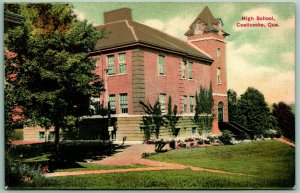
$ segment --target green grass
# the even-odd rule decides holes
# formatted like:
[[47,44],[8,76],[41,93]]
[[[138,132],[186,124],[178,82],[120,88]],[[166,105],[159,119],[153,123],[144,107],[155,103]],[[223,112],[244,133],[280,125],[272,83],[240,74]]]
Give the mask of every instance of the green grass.
[[55,170],[57,172],[62,172],[75,171],[92,170],[107,170],[122,169],[137,168],[146,167],[142,165],[132,165],[122,166],[106,165],[91,163],[79,162],[75,162],[79,165],[78,166],[77,168],[59,169]]
[[[46,184],[37,189],[292,189],[295,183],[295,149],[284,144],[274,141],[261,141],[252,143],[230,146],[226,146],[198,148],[177,150],[150,156],[149,159],[154,160],[200,167],[215,169],[219,169],[232,172],[239,172],[255,176],[244,176],[223,174],[185,170],[172,170],[156,171],[134,172],[104,174],[84,175],[46,178]],[[88,165],[87,167],[95,167]]]
[[[73,171],[92,170],[105,170],[122,169],[137,168],[146,167],[143,165],[129,165],[123,166],[105,165],[93,163],[80,162],[76,162],[74,163],[70,163],[69,168],[60,168],[54,169],[54,172],[64,172]],[[32,157],[31,158],[23,159],[22,162],[33,166],[46,165],[48,164],[46,164],[49,160],[49,155],[51,154],[44,154],[44,155]]]

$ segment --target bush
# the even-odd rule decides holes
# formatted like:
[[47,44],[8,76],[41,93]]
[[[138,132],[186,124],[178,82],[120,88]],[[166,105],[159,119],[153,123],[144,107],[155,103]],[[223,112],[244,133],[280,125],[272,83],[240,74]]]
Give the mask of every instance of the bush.
[[176,143],[174,139],[169,142],[169,146],[171,149],[175,149],[176,147]]
[[230,145],[234,144],[232,142],[232,133],[230,131],[226,130],[224,131],[223,131],[221,136],[218,137],[218,138],[222,144],[226,145]]
[[210,144],[210,140],[208,139],[204,139],[204,144]]
[[42,174],[42,171],[38,168],[34,168],[27,165],[14,160],[6,154],[5,173],[5,185],[9,188],[19,187],[23,185],[30,186],[36,186],[40,187],[44,185],[46,182],[45,178]]
[[197,142],[197,144],[201,145],[205,142],[201,139],[199,139]]
[[155,141],[155,152],[165,152],[162,150],[163,148],[166,144],[166,143],[162,138],[161,140]]

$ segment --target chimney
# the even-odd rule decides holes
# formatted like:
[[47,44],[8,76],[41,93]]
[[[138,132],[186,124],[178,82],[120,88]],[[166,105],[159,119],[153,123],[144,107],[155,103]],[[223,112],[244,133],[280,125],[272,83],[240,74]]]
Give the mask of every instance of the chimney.
[[120,8],[122,9],[112,10],[114,11],[109,11],[104,13],[104,23],[108,23],[122,20],[132,20],[131,9],[127,8]]

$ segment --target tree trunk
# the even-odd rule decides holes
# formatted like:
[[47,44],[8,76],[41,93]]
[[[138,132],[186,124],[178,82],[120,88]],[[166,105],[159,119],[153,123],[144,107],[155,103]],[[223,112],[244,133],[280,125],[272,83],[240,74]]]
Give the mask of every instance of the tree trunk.
[[59,124],[54,124],[55,136],[55,141],[54,141],[56,146],[58,146],[59,142],[59,132],[60,128]]

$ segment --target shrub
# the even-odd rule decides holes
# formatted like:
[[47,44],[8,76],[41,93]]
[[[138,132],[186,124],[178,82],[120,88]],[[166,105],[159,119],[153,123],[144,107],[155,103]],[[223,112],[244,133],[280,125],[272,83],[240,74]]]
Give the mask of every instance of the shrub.
[[234,144],[232,142],[232,133],[230,131],[226,130],[224,131],[223,131],[221,136],[218,137],[218,138],[222,144],[226,145],[230,145]]
[[46,183],[45,179],[46,178],[42,176],[42,172],[38,168],[34,168],[16,161],[11,158],[8,156],[6,156],[6,160],[5,167],[6,165],[5,174],[5,185],[9,187],[7,188],[12,188],[24,185],[29,186],[36,186],[40,187],[44,185]]
[[176,147],[176,143],[174,139],[169,142],[169,146],[171,149],[175,149]]
[[210,144],[210,140],[208,139],[204,139],[204,144]]
[[197,142],[197,144],[202,145],[204,143],[202,139],[199,139]]
[[155,141],[155,152],[165,152],[162,150],[163,148],[166,144],[166,143],[162,138],[161,140]]

